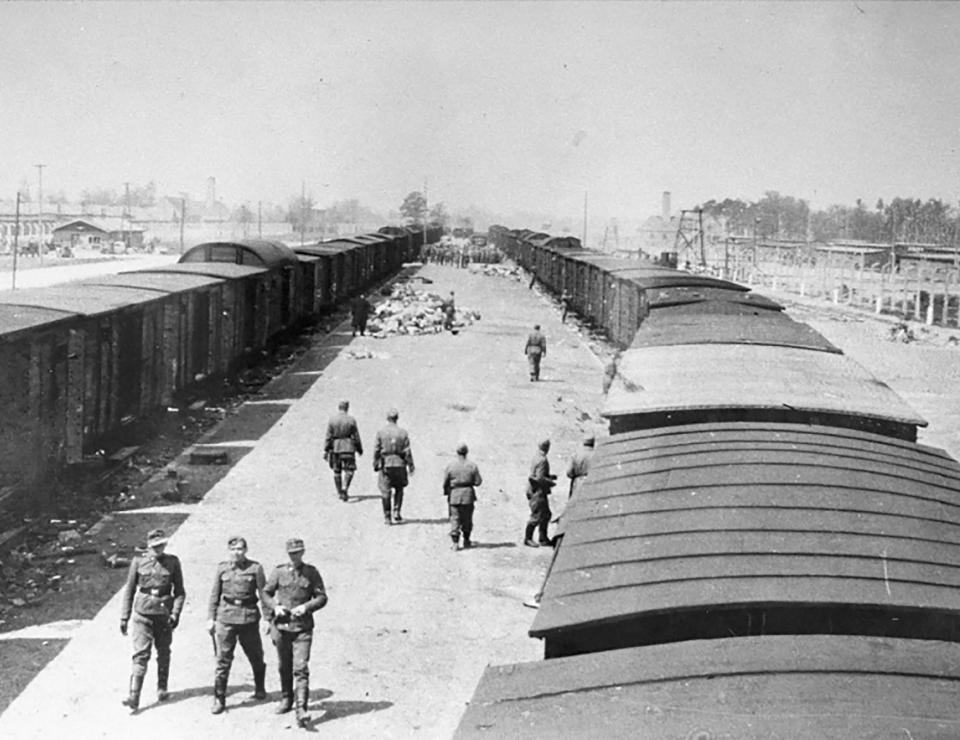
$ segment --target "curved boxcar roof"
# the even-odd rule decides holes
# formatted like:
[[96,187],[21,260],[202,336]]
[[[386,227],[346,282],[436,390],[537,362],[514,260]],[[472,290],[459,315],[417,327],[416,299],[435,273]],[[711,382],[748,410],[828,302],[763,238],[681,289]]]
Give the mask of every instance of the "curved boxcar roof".
[[292,250],[281,242],[266,240],[251,239],[247,240],[206,242],[195,246],[181,256],[179,263],[214,262],[221,262],[268,267],[287,266],[296,266],[297,260]]
[[223,282],[223,278],[194,274],[126,272],[117,274],[91,278],[85,281],[92,285],[97,285],[152,290],[163,293],[176,293],[219,284]]
[[888,634],[929,639],[960,639],[960,465],[944,451],[864,432],[800,425],[731,423],[694,425],[610,437],[599,444],[587,481],[563,516],[565,534],[529,634],[546,639],[548,656],[720,635],[734,622],[736,634],[826,631]]
[[954,738],[960,736],[960,717],[955,698],[960,686],[960,645],[946,642],[817,635],[734,638],[645,647],[487,668],[454,735],[457,740],[500,738],[676,738],[680,740],[723,738],[766,740],[773,738]]
[[231,280],[244,278],[253,275],[266,274],[267,268],[223,262],[193,263],[178,263],[173,265],[161,266],[136,271],[140,273],[170,273],[184,275],[188,274],[208,276]]
[[692,304],[711,304],[700,311],[712,311],[714,305],[722,303],[734,303],[743,305],[755,311],[767,310],[772,311],[781,311],[785,308],[777,302],[765,296],[751,292],[739,285],[731,283],[726,285],[695,285],[685,284],[660,287],[647,291],[648,305],[652,308],[661,308]]
[[157,291],[116,287],[108,287],[83,281],[77,281],[41,288],[34,288],[0,293],[0,304],[25,306],[60,311],[88,316],[100,315],[130,306],[160,300],[162,296]]
[[10,305],[0,305],[0,341],[6,341],[16,339],[22,332],[36,332],[52,328],[77,316],[76,312],[59,308],[41,308],[32,306]]
[[676,345],[726,344],[752,344],[800,348],[837,353],[843,353],[818,332],[808,325],[794,320],[782,313],[765,309],[747,313],[741,311],[693,313],[684,311],[676,312],[669,309],[659,309],[650,313],[640,326],[631,345],[631,349]]
[[926,422],[891,389],[856,362],[841,354],[797,348],[751,344],[689,344],[647,347],[624,351],[617,369],[623,382],[611,388],[602,415],[610,419],[613,433],[642,428],[709,420],[711,415],[724,420],[776,420],[775,414],[806,423],[817,423],[818,414],[830,419],[830,425],[885,429],[889,434],[915,440],[917,426],[926,426]]

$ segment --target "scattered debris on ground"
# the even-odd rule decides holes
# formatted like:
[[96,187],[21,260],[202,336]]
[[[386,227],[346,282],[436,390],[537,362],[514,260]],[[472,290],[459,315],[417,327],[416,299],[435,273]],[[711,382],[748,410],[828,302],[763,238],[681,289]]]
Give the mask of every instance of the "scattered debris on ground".
[[514,279],[522,282],[524,279],[523,271],[518,266],[510,264],[480,264],[476,265],[471,265],[470,270],[488,276]]
[[449,326],[455,332],[481,319],[480,313],[468,308],[456,307],[452,320],[448,322],[446,314],[446,299],[434,293],[417,290],[407,283],[396,286],[388,299],[376,305],[374,312],[367,324],[367,335],[377,338],[399,335],[420,335],[441,333]]
[[907,323],[901,322],[888,328],[888,339],[895,342],[908,343],[917,341],[917,337]]

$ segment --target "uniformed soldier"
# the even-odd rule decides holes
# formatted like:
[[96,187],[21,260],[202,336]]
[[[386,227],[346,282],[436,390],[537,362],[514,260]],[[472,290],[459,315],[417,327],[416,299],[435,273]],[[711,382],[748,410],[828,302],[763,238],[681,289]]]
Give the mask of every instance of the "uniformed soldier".
[[561,300],[562,313],[561,322],[565,323],[566,318],[570,309],[572,300],[569,292],[565,288],[562,292],[560,302]]
[[551,474],[547,457],[550,447],[550,440],[544,440],[538,444],[538,450],[533,459],[528,477],[527,497],[530,509],[530,517],[526,526],[524,537],[524,544],[531,547],[537,547],[538,543],[533,540],[534,529],[539,529],[539,545],[551,545],[547,532],[551,515],[548,497],[556,481],[556,475]]
[[333,471],[334,482],[341,501],[347,501],[350,484],[356,469],[356,455],[362,455],[363,451],[356,420],[349,413],[349,401],[341,401],[339,405],[339,412],[331,418],[328,423],[324,448],[324,456]]
[[611,357],[604,369],[604,374],[602,391],[605,396],[608,393],[618,372],[618,364],[622,354],[618,349]]
[[463,533],[463,546],[466,550],[472,546],[471,537],[473,526],[473,516],[475,503],[477,499],[475,488],[483,483],[477,464],[467,459],[468,446],[461,442],[456,451],[458,458],[447,466],[444,473],[443,488],[444,494],[448,499],[451,530],[452,550],[458,550],[460,533]]
[[[376,434],[373,458],[373,470],[379,472],[378,481],[385,525],[402,521],[401,511],[404,489],[408,484],[408,473],[413,476],[415,468],[408,433],[397,425],[398,413],[397,409],[390,409],[387,414],[388,424]],[[391,492],[393,499],[391,507]]]
[[210,597],[207,627],[216,644],[216,664],[212,713],[219,714],[225,710],[226,691],[235,648],[238,640],[253,669],[256,701],[266,699],[264,652],[259,630],[260,613],[258,602],[265,584],[265,576],[261,564],[247,558],[247,543],[244,537],[236,536],[228,540],[230,559],[218,565]]
[[573,454],[569,462],[566,474],[570,481],[570,485],[569,496],[571,497],[582,487],[585,478],[589,473],[595,446],[595,436],[589,436],[583,440],[582,447]]
[[[286,540],[286,548],[290,562],[277,566],[270,575],[263,590],[264,616],[271,624],[270,634],[277,651],[282,699],[276,710],[277,714],[287,713],[295,705],[298,725],[305,728],[310,720],[307,711],[309,695],[309,663],[314,625],[313,613],[326,605],[327,597],[322,577],[315,567],[303,561],[304,545],[300,538]],[[296,678],[296,691],[294,695],[294,678]]]
[[361,294],[354,298],[351,303],[352,329],[354,338],[358,331],[363,337],[367,324],[368,318],[373,309],[372,304]]
[[538,381],[540,373],[540,366],[542,358],[546,356],[546,338],[540,331],[540,325],[538,324],[533,326],[533,330],[528,337],[525,349],[525,353],[528,359],[531,381]]
[[126,582],[120,624],[121,634],[125,636],[132,616],[132,638],[133,646],[132,667],[128,697],[121,702],[135,713],[138,709],[141,691],[152,648],[155,644],[157,655],[157,700],[162,702],[168,698],[168,683],[172,637],[184,605],[185,595],[181,564],[177,557],[164,552],[168,539],[163,530],[154,528],[147,535],[147,552],[132,559]]

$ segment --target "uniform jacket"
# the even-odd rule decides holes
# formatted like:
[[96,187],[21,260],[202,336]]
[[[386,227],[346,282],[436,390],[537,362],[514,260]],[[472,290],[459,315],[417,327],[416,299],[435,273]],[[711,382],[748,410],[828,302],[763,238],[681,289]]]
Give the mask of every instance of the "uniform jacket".
[[547,351],[545,335],[538,331],[533,331],[528,337],[525,349],[525,354],[530,355],[540,355],[545,356]]
[[376,433],[373,457],[374,471],[383,468],[407,468],[412,471],[414,467],[408,432],[392,422]]
[[551,475],[549,462],[546,455],[542,450],[538,450],[531,463],[530,472],[528,476],[528,482],[527,497],[529,498],[535,495],[540,495],[545,496],[549,494],[555,481],[555,476]]
[[265,575],[260,563],[247,559],[235,564],[231,561],[224,561],[218,565],[209,601],[208,617],[212,620],[217,620],[223,624],[239,625],[259,622],[258,595],[265,585]]
[[482,484],[482,479],[477,465],[471,461],[460,457],[445,468],[443,485],[444,495],[449,497],[449,504],[454,505],[473,504],[476,500],[475,487]]
[[581,488],[585,478],[589,473],[594,451],[593,448],[585,446],[572,455],[566,473],[571,482],[570,491],[571,496]]
[[359,320],[366,319],[369,315],[373,308],[373,306],[365,299],[361,297],[356,297],[351,303],[351,308],[352,318],[355,320]]
[[329,419],[324,448],[325,453],[362,453],[362,445],[356,421],[350,414],[341,411]]
[[181,565],[179,559],[174,555],[163,553],[158,556],[149,550],[146,554],[134,557],[129,568],[124,594],[121,621],[128,621],[132,611],[143,616],[173,616],[178,619],[183,607],[185,595]]
[[[264,617],[273,623],[276,628],[283,631],[296,632],[311,631],[314,627],[313,613],[325,606],[328,601],[322,577],[314,566],[303,562],[298,569],[289,562],[277,566],[270,575],[263,590]],[[281,605],[291,609],[296,606],[306,605],[307,611],[303,616],[290,618],[279,622],[275,620],[275,605]]]

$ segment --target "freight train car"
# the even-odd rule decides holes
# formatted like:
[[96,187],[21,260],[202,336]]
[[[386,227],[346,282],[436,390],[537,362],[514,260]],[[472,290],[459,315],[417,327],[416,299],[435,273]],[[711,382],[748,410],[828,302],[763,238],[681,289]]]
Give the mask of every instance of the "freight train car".
[[[264,240],[217,241],[200,244],[185,253],[178,264],[35,289],[0,293],[0,379],[4,380],[1,398],[5,421],[0,437],[0,507],[18,506],[16,490],[25,489],[101,447],[109,448],[122,442],[128,424],[168,404],[192,384],[233,371],[289,328],[395,272],[403,262],[404,249],[392,235],[377,233],[344,244],[319,247],[300,256],[281,243]],[[419,231],[421,240],[436,234],[435,228]]]

